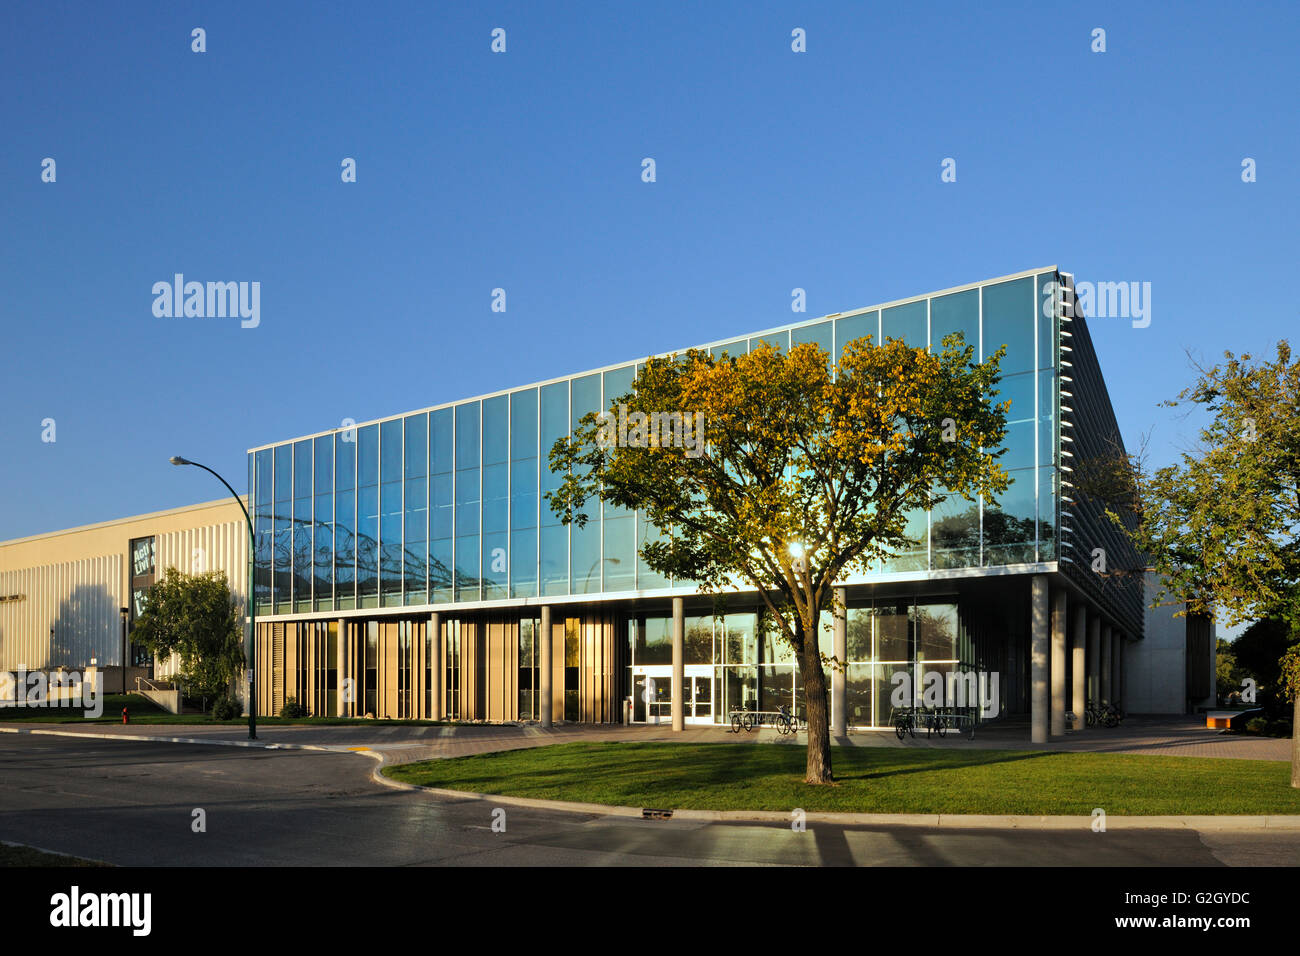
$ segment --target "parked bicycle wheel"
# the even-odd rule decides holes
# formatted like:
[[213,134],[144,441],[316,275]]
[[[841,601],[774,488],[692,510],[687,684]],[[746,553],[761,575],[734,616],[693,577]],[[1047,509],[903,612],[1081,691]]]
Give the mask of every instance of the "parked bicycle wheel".
[[739,733],[741,729],[741,721],[742,719],[740,714],[731,714],[731,725],[730,732],[735,733]]
[[749,732],[753,726],[754,719],[752,714],[746,712],[742,719],[742,726],[745,732]]
[[936,729],[939,737],[945,737],[947,728],[946,718],[940,716],[935,717],[936,723]]
[[895,718],[895,726],[896,734],[899,740],[903,740],[906,732],[905,722],[903,718]]

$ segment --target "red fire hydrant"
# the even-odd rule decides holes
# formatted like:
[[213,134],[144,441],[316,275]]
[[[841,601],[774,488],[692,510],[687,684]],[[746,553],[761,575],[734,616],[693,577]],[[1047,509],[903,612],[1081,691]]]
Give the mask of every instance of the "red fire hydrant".
[[122,724],[129,724],[128,710],[125,705],[122,710]]

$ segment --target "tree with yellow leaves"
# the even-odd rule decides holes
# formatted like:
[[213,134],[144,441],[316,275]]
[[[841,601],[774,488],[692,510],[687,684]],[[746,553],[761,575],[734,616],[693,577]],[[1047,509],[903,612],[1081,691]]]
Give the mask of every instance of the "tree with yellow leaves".
[[642,512],[663,533],[643,546],[640,554],[650,568],[714,595],[738,589],[758,591],[775,632],[793,648],[803,681],[808,725],[807,783],[833,783],[824,664],[845,665],[820,653],[816,634],[822,610],[833,607],[835,582],[917,542],[906,535],[908,511],[933,507],[953,495],[991,498],[1009,485],[999,464],[1009,402],[994,402],[1001,351],[980,364],[973,361],[973,349],[953,334],[934,352],[893,339],[878,347],[868,337],[848,343],[837,365],[814,343],[783,350],[767,344],[737,358],[700,351],[648,359],[627,394],[612,400],[607,411],[585,416],[570,437],[558,440],[550,452],[550,468],[565,479],[547,498],[558,517],[583,527],[591,499]]

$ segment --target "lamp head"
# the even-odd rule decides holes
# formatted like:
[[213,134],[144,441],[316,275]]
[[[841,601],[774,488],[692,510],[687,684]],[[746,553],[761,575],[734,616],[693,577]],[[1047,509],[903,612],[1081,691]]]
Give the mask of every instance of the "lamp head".
[[193,464],[189,461],[181,456],[172,456],[169,460],[172,465],[180,466]]

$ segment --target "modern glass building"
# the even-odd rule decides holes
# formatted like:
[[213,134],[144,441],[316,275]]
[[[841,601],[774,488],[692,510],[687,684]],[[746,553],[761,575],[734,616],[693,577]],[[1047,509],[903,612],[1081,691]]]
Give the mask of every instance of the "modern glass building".
[[[757,594],[740,592],[714,598],[652,572],[638,556],[638,547],[656,533],[642,515],[605,505],[582,530],[558,522],[543,497],[559,483],[546,467],[548,449],[588,412],[598,412],[630,388],[638,364],[629,362],[252,449],[247,459],[254,526],[259,710],[272,713],[293,696],[317,713],[491,720],[621,721],[628,698],[635,721],[679,720],[721,724],[731,709],[802,708],[801,685],[791,650],[764,634]],[[846,612],[823,626],[823,650],[850,663],[831,675],[833,725],[886,727],[896,675],[978,671],[997,675],[997,714],[1033,712],[1037,728],[1084,710],[1073,689],[1078,678],[1087,697],[1119,698],[1119,642],[1142,637],[1142,580],[1095,570],[1099,548],[1109,569],[1138,567],[1137,555],[1074,484],[1076,469],[1122,444],[1084,319],[1070,315],[1071,277],[1048,267],[736,337],[704,346],[716,355],[739,355],[765,341],[783,348],[813,341],[837,357],[849,341],[865,336],[937,349],[945,335],[960,330],[982,359],[1004,346],[1000,400],[1011,399],[1003,465],[1012,484],[995,505],[957,500],[909,516],[917,546],[842,582]]]

